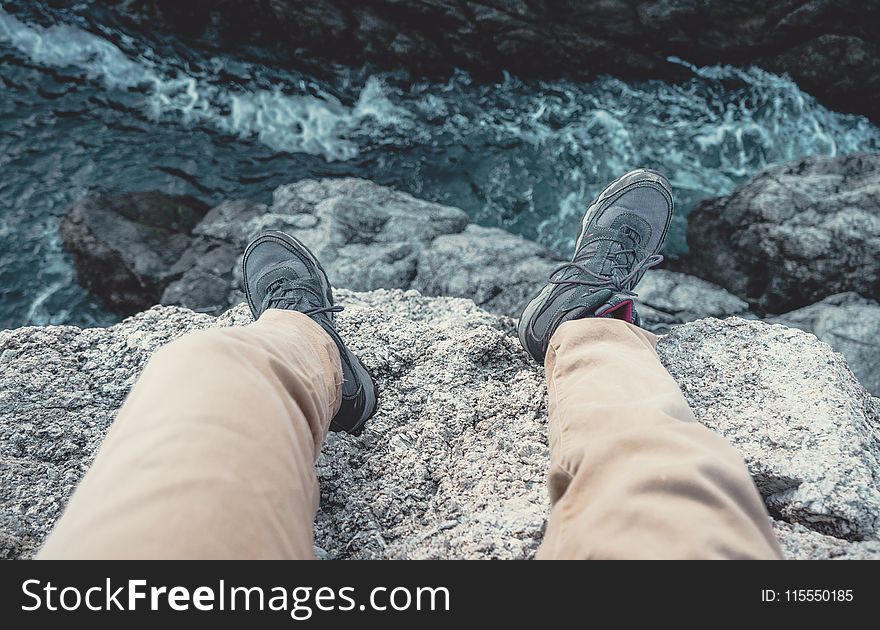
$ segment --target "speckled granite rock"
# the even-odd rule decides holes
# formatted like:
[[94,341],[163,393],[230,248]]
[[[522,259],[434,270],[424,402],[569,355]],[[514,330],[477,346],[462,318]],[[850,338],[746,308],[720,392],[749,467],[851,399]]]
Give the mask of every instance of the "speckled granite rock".
[[[330,435],[318,463],[323,496],[315,527],[318,555],[332,558],[465,557],[530,558],[540,542],[548,509],[544,480],[547,462],[545,391],[542,370],[528,361],[515,338],[512,320],[487,313],[466,299],[428,298],[398,290],[363,293],[337,292],[347,309],[339,318],[341,332],[375,375],[382,392],[378,413],[362,436]],[[877,539],[877,401],[865,395],[839,356],[805,332],[732,318],[681,325],[661,342],[660,352],[702,421],[732,440],[743,452],[773,513],[807,527],[777,524],[785,549],[795,557],[878,557],[877,543],[853,543],[849,539]],[[190,330],[247,323],[251,316],[242,304],[219,318],[176,307],[156,307],[110,328],[81,330],[73,327],[25,328],[0,332],[0,557],[28,557],[40,545],[88,465],[115,413],[153,350]]]
[[839,538],[822,534],[798,524],[781,521],[774,521],[774,530],[783,552],[786,558],[795,559],[823,560],[827,559],[844,560],[880,560],[880,541],[875,540],[855,542],[846,541]]
[[669,371],[680,384],[699,421],[725,436],[740,450],[772,514],[789,521],[802,523],[817,531],[852,540],[877,539],[880,522],[880,441],[877,434],[880,423],[880,401],[866,393],[848,368],[843,358],[813,336],[792,328],[736,318],[724,320],[704,319],[675,329],[660,341],[658,349]]
[[[416,557],[442,555],[474,557],[524,557],[533,552],[540,538],[547,507],[544,479],[547,454],[542,373],[520,350],[508,324],[465,300],[434,300],[398,291],[357,294],[339,290],[338,297],[349,306],[340,317],[340,329],[373,372],[383,393],[378,414],[361,437],[330,435],[318,465],[322,486],[322,508],[316,522],[316,542],[322,555],[332,557]],[[70,493],[86,469],[115,413],[152,351],[185,331],[251,321],[243,304],[218,319],[176,307],[157,307],[110,328],[81,330],[71,327],[26,328],[0,333],[0,556],[29,556],[47,534]]]
[[880,303],[862,297],[855,293],[850,292],[831,296],[815,304],[784,314],[773,321],[810,332],[843,354],[852,370],[866,389],[875,395],[880,395]]

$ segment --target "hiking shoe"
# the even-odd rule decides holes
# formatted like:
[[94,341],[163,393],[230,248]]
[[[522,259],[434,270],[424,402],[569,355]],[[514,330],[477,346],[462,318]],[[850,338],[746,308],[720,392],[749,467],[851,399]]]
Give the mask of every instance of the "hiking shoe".
[[267,309],[274,308],[298,311],[308,316],[322,327],[337,345],[341,359],[343,375],[341,406],[330,424],[330,430],[358,434],[366,421],[374,414],[376,406],[376,392],[374,382],[360,360],[347,348],[335,329],[335,313],[341,311],[343,307],[334,305],[331,288],[326,273],[312,253],[300,241],[282,232],[272,231],[261,235],[251,242],[244,253],[242,271],[243,283],[248,303],[255,320]]
[[536,361],[543,363],[550,339],[560,324],[567,321],[589,317],[610,317],[624,320],[636,325],[640,323],[634,304],[634,288],[648,269],[660,263],[664,258],[657,253],[663,245],[671,219],[674,205],[671,187],[665,177],[652,170],[640,169],[628,173],[610,184],[586,211],[571,262],[563,264],[551,273],[548,283],[525,308],[518,323],[518,333],[521,344]]

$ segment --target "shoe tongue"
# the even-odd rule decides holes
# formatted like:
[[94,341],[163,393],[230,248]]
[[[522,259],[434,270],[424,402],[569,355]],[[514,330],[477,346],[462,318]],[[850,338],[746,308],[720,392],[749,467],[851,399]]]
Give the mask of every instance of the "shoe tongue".
[[[621,253],[622,250],[634,250],[637,246],[637,242],[625,234],[621,234],[621,241],[613,244],[609,250],[606,260],[605,265],[608,270],[609,274],[618,279],[622,278],[628,274],[632,269],[636,260],[636,254],[632,253]],[[620,230],[623,232],[624,228]]]
[[[639,244],[639,234],[629,226],[622,225],[613,240],[607,237],[599,237],[584,244],[574,257],[573,262],[590,265],[600,251],[603,243],[608,243],[608,248],[604,257],[598,261],[601,265],[600,270],[596,270],[602,275],[608,277],[615,276],[619,278],[626,275],[634,262],[636,257],[632,254],[620,254],[622,250],[636,249]],[[626,268],[620,267],[625,264]]]

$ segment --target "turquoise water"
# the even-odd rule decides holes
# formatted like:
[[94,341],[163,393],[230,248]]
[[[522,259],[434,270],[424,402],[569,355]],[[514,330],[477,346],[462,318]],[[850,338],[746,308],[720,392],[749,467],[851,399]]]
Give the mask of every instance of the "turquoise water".
[[829,155],[880,150],[880,130],[864,118],[827,110],[788,79],[757,69],[693,68],[695,78],[678,86],[656,81],[629,83],[606,77],[590,83],[526,82],[510,77],[492,85],[477,85],[463,72],[442,83],[414,82],[401,74],[370,75],[358,70],[334,67],[319,79],[296,71],[225,56],[208,56],[169,42],[120,32],[77,14],[51,13],[32,3],[7,2],[0,11],[0,289],[0,327],[49,323],[105,324],[116,319],[78,286],[57,238],[57,219],[72,202],[89,191],[115,192],[152,189],[197,195],[212,204],[233,196],[267,200],[274,186],[306,177],[353,175],[392,185],[422,197],[462,207],[480,224],[500,225],[566,254],[584,208],[605,182],[634,167],[646,165],[664,170],[675,186],[680,209],[666,251],[673,256],[684,249],[687,212],[702,198],[723,194],[766,166],[807,155]]

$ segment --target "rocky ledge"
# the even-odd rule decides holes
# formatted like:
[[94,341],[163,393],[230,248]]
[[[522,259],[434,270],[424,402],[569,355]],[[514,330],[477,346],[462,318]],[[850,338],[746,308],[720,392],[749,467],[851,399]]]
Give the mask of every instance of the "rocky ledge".
[[[431,202],[362,179],[342,178],[299,181],[276,189],[270,205],[243,200],[226,201],[194,221],[180,221],[180,214],[191,217],[197,211],[184,204],[188,200],[154,193],[118,196],[92,195],[71,207],[61,225],[62,241],[72,254],[80,282],[103,299],[108,308],[130,315],[157,303],[182,306],[216,315],[241,301],[239,267],[242,253],[250,240],[263,231],[273,229],[288,232],[306,243],[324,264],[334,285],[360,291],[384,288],[415,289],[428,296],[467,297],[486,310],[515,317],[561,261],[544,247],[500,229],[471,225],[464,210]],[[749,305],[716,285],[686,274],[661,270],[651,272],[639,286],[645,318],[656,327],[666,327],[700,317],[745,314]]]
[[[511,318],[488,313],[465,299],[423,297],[414,291],[342,292],[338,296],[347,309],[339,316],[341,332],[376,377],[382,394],[378,413],[360,437],[331,434],[317,464],[323,492],[315,529],[318,556],[328,558],[529,558],[539,545],[549,508],[544,482],[548,458],[544,377],[517,344]],[[773,517],[784,550],[790,558],[880,558],[879,402],[864,391],[839,355],[807,333],[777,325],[735,318],[707,319],[679,326],[660,341],[659,353],[687,397],[699,421],[726,436],[742,453]],[[178,307],[155,307],[110,328],[32,327],[0,332],[0,556],[30,557],[42,542],[90,462],[116,412],[152,352],[185,332],[209,327],[243,325],[252,319],[243,304],[217,318]]]
[[[380,289],[416,289],[425,295],[469,298],[487,311],[515,317],[561,261],[545,248],[500,229],[473,225],[461,209],[430,202],[360,179],[303,180],[276,189],[271,205],[232,199],[208,211],[185,198],[146,193],[121,196],[92,195],[70,208],[61,226],[62,240],[72,255],[81,283],[102,298],[109,308],[128,315],[162,302],[216,315],[242,301],[238,268],[246,243],[264,229],[287,230],[309,245],[326,267],[334,285],[360,291]],[[841,352],[868,390],[880,394],[880,261],[880,204],[877,200],[878,154],[834,158],[814,158],[766,171],[728,197],[705,202],[692,215],[688,237],[692,252],[675,270],[650,270],[639,285],[639,310],[648,327],[659,332],[702,317],[763,316],[812,332]],[[767,314],[777,307],[805,307],[776,317]]]

